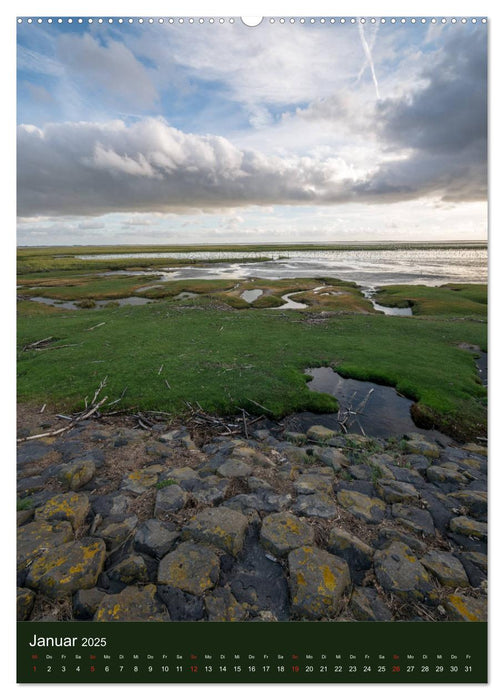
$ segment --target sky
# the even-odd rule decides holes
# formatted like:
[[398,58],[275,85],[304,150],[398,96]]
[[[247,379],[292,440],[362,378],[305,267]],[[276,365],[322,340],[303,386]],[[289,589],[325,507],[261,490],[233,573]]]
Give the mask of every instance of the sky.
[[291,243],[301,242],[483,240],[487,237],[486,169],[487,165],[487,26],[481,23],[406,23],[305,21],[264,21],[255,28],[246,27],[238,17],[234,22],[167,22],[119,22],[26,23],[18,24],[18,245],[90,244]]

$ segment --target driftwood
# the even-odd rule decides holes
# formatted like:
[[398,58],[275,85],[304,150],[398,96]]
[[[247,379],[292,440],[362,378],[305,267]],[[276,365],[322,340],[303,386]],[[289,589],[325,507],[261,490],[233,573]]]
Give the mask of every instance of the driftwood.
[[106,378],[99,383],[100,385],[94,395],[91,405],[88,406],[87,396],[85,400],[85,409],[82,411],[72,416],[66,416],[60,415],[60,417],[68,421],[67,425],[61,428],[51,431],[17,439],[17,442],[20,443],[32,440],[39,439],[46,437],[53,437],[69,430],[78,423],[88,418],[97,413],[100,407],[108,400],[108,395],[98,401],[98,396],[106,384]]

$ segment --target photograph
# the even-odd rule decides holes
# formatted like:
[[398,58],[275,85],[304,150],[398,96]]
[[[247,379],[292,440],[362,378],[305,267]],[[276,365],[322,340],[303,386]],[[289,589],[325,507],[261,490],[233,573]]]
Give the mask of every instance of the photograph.
[[[117,683],[123,666],[111,656],[107,635],[130,646],[138,633],[145,644],[170,630],[170,651],[138,663],[143,682],[234,682],[353,682],[400,674],[401,682],[484,682],[486,668],[487,574],[487,281],[487,20],[480,17],[18,17],[17,22],[17,547],[18,663],[23,682],[91,682],[88,671]],[[218,663],[220,644],[227,649],[235,629],[242,653],[268,645],[288,650],[271,662],[254,653]],[[414,655],[378,654],[389,634],[403,634]],[[338,635],[342,622],[349,640],[360,639],[362,656],[355,662]],[[437,661],[430,638],[445,645]],[[177,661],[175,638],[184,648]]]

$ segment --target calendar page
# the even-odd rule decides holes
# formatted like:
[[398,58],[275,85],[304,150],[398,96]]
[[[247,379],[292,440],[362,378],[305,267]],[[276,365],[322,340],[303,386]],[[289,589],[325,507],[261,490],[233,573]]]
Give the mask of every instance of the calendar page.
[[17,17],[18,207],[17,256],[17,677],[19,683],[486,683],[487,665],[487,19],[479,16],[265,16],[40,16]]

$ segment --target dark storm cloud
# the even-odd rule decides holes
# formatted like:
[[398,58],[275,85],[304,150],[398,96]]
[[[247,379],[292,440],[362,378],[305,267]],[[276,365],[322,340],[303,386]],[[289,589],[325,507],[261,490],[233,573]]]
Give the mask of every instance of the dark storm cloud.
[[404,196],[438,193],[446,200],[477,200],[486,198],[487,128],[487,57],[486,32],[478,29],[469,36],[464,31],[458,32],[446,41],[442,52],[436,61],[421,74],[421,81],[425,84],[410,95],[397,100],[385,100],[377,104],[377,132],[389,150],[406,149],[407,159],[388,162],[382,166],[370,182],[362,183],[357,189],[362,193],[391,197],[395,194]]

